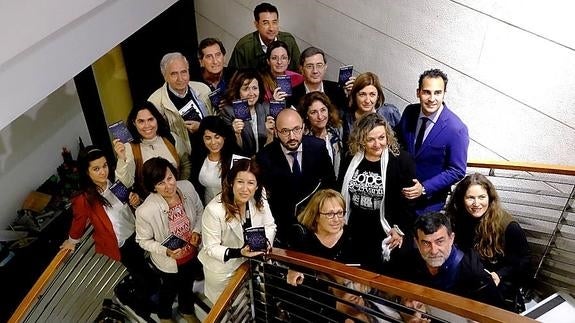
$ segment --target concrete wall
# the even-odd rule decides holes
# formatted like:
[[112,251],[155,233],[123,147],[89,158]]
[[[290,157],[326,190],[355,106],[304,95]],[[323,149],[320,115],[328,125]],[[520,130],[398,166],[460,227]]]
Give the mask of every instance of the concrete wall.
[[[440,68],[449,75],[446,102],[469,127],[471,139],[469,159],[523,161],[556,164],[574,165],[575,156],[575,110],[571,106],[575,100],[575,33],[575,21],[569,16],[575,7],[571,2],[554,0],[546,2],[509,0],[505,1],[432,0],[410,1],[376,0],[353,1],[339,0],[278,0],[273,2],[280,10],[280,29],[293,33],[302,49],[312,44],[325,50],[328,55],[328,79],[336,79],[338,65],[353,64],[356,72],[372,71],[378,74],[385,84],[387,101],[395,104],[402,109],[408,104],[416,101],[415,91],[420,73],[428,68]],[[196,15],[199,39],[209,36],[219,37],[225,44],[230,54],[236,41],[246,33],[253,31],[253,9],[260,1],[197,0]]]

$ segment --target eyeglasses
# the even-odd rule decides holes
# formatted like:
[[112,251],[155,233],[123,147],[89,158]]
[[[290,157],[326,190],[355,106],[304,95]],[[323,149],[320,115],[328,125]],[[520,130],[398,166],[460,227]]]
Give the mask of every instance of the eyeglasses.
[[299,135],[302,133],[303,127],[301,126],[297,126],[291,129],[286,128],[280,129],[276,129],[280,135],[281,134],[283,136],[289,136],[290,133],[292,133],[295,135]]
[[314,69],[314,67],[318,70],[322,69],[325,65],[324,63],[317,63],[315,64],[307,64],[303,66],[306,70],[310,71]]
[[320,212],[320,215],[322,215],[326,217],[328,219],[334,219],[337,215],[337,218],[343,218],[345,214],[345,211],[343,210],[339,210],[341,211],[333,212],[329,212],[323,213],[325,212]]

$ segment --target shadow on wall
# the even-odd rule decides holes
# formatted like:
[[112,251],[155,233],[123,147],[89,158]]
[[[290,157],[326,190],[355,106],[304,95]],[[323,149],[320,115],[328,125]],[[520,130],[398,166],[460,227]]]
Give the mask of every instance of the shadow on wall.
[[[15,120],[5,128],[0,131],[0,173],[3,174],[10,172],[22,160],[42,146],[46,139],[52,136],[63,127],[81,111],[80,105],[76,90],[73,82],[68,82]],[[57,151],[49,152],[55,154],[60,154],[61,146]],[[76,147],[68,147],[75,151],[77,151]],[[38,160],[38,164],[42,164],[43,160]],[[74,105],[79,107],[73,110]]]

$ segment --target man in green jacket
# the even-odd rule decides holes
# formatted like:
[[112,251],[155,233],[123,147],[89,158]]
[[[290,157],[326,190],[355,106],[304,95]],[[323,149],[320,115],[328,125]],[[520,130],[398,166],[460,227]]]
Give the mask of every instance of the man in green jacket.
[[266,60],[265,55],[268,45],[275,40],[280,40],[286,43],[289,48],[289,55],[292,59],[288,68],[290,70],[297,71],[297,58],[301,54],[294,37],[289,33],[279,31],[279,14],[276,7],[268,3],[261,3],[254,8],[254,24],[257,30],[241,38],[236,44],[229,61],[229,66],[236,69],[255,68],[261,68],[266,66]]

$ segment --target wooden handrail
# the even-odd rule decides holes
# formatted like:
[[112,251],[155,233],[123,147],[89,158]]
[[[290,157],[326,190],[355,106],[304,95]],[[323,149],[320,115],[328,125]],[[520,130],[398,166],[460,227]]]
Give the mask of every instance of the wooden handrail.
[[534,172],[556,174],[575,176],[575,166],[557,165],[534,163],[517,162],[507,161],[468,161],[466,165],[469,167],[488,168],[501,169]]
[[480,322],[536,322],[535,320],[506,311],[499,308],[441,291],[404,281],[374,273],[340,263],[298,252],[278,248],[274,248],[270,254],[271,259],[280,261],[288,264],[307,268],[324,273],[341,277],[364,284],[373,288],[399,296],[420,301],[424,303],[456,314]]
[[232,298],[237,289],[247,278],[249,274],[249,263],[246,261],[238,268],[232,277],[230,281],[208,314],[204,321],[209,323],[217,321],[233,300]]
[[61,249],[56,255],[27,294],[14,312],[8,321],[8,323],[16,323],[21,322],[24,317],[33,303],[37,301],[47,285],[56,273],[58,269],[65,261],[71,252],[65,249]]

